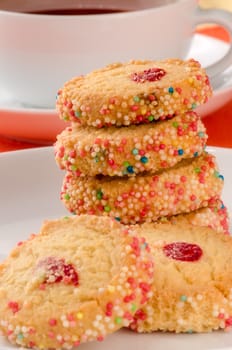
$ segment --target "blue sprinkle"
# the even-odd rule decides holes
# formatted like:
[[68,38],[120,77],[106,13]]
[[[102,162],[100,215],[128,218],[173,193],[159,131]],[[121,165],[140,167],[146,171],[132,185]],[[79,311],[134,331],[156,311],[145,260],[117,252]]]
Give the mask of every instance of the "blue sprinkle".
[[146,249],[148,245],[145,241],[141,246],[141,249]]
[[195,152],[194,155],[194,157],[197,157],[198,156],[198,152]]
[[223,180],[224,180],[224,176],[220,174],[218,177]]
[[121,221],[121,218],[119,217],[115,217],[116,222],[117,221]]
[[171,85],[168,89],[168,92],[172,94],[174,91],[174,89]]
[[134,172],[133,166],[128,166],[127,168],[127,172],[133,174]]
[[137,155],[139,153],[138,149],[134,148],[132,151],[132,153],[133,155]]
[[179,149],[178,151],[178,155],[183,155],[184,154],[184,150],[183,149]]
[[187,296],[183,295],[180,297],[180,299],[181,301],[186,302],[187,300]]
[[140,161],[145,164],[146,163],[148,162],[148,158],[144,156],[142,157],[141,157]]
[[200,138],[204,138],[205,134],[205,133],[201,131],[202,132],[198,132],[198,135]]
[[221,206],[221,209],[224,209],[225,207],[225,205],[223,203]]
[[75,116],[77,117],[81,117],[81,112],[79,111],[75,111]]

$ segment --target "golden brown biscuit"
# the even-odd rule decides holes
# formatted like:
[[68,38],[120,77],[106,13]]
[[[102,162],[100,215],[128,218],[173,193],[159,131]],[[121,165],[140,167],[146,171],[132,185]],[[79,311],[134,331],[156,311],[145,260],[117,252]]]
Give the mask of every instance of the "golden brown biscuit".
[[155,224],[147,223],[133,229],[146,239],[151,248],[156,266],[156,272],[153,284],[153,297],[145,306],[136,312],[134,320],[130,327],[140,332],[149,332],[157,330],[178,332],[206,332],[222,328],[222,329],[231,328],[232,324],[232,238],[227,235],[222,235],[206,227],[198,227],[186,224]]
[[55,145],[55,156],[57,164],[62,168],[73,172],[75,176],[83,176],[85,175],[94,176],[98,174],[114,176],[132,175],[146,171],[150,171],[154,172],[160,169],[173,166],[182,159],[198,156],[202,153],[207,141],[207,136],[205,128],[198,115],[194,111],[181,115],[177,116],[172,119],[147,125],[132,126],[119,128],[113,127],[98,129],[91,127],[80,127],[73,123],[72,127],[66,128],[61,134],[57,136],[57,141]]
[[110,218],[81,216],[45,222],[39,235],[35,235],[26,242],[21,242],[0,266],[0,329],[10,342],[21,346],[39,349],[69,349],[83,342],[94,340],[101,340],[109,333],[129,324],[135,311],[151,297],[150,288],[153,278],[153,264],[149,249],[144,239],[129,235],[125,227]]
[[193,60],[184,61],[177,59],[169,59],[161,61],[132,61],[128,63],[118,63],[112,64],[102,69],[96,70],[84,76],[74,78],[66,83],[58,93],[56,106],[59,114],[62,119],[79,123],[81,125],[87,125],[96,127],[100,127],[113,125],[117,126],[134,124],[149,123],[159,119],[166,119],[175,115],[184,113],[188,110],[191,110],[206,102],[212,93],[208,78],[204,70],[197,61]]
[[145,221],[155,221],[160,217],[165,216],[169,216],[192,211],[202,207],[206,207],[210,201],[220,197],[223,186],[223,176],[219,174],[214,156],[207,153],[189,160],[184,159],[174,167],[153,174],[149,173],[132,177],[100,177],[76,177],[69,171],[64,178],[61,194],[61,198],[68,210],[73,213],[78,214],[86,214],[105,215],[113,217],[125,224],[132,224]]

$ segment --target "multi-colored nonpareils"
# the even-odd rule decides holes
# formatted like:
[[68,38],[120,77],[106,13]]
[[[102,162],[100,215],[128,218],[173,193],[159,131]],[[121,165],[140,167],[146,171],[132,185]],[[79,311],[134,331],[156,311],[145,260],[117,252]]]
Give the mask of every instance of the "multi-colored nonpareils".
[[67,82],[58,93],[57,98],[57,111],[62,119],[75,122],[81,125],[93,126],[99,128],[106,126],[127,126],[131,124],[136,124],[151,123],[158,119],[163,120],[189,111],[206,102],[212,93],[208,78],[205,72],[197,61],[192,60],[184,61],[177,59],[169,59],[161,61],[133,61],[123,64],[119,63],[110,65],[102,69],[97,70],[90,73],[85,76],[75,78]]

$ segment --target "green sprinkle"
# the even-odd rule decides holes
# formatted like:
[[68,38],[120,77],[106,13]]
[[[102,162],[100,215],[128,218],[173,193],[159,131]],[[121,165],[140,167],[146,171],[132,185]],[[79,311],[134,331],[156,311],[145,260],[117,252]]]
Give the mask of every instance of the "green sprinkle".
[[18,339],[23,339],[24,337],[22,333],[19,333],[17,336]]
[[77,166],[76,165],[72,165],[71,168],[72,171],[76,171],[77,170]]
[[131,311],[134,312],[138,309],[137,308],[136,304],[131,304]]
[[66,193],[64,196],[65,201],[66,200],[69,200],[70,199],[70,195]]
[[153,115],[149,115],[151,116],[148,116],[148,119],[150,122],[154,120],[154,116]]
[[187,297],[185,295],[181,295],[180,298],[181,301],[186,302],[187,301]]
[[68,155],[66,155],[62,158],[65,160],[68,160]]
[[104,211],[106,212],[110,212],[111,211],[111,207],[107,205],[105,206],[104,207]]
[[131,164],[127,161],[125,161],[124,163],[123,161],[123,166],[126,167],[127,167]]
[[194,330],[190,329],[189,330],[188,329],[186,333],[191,334],[194,332],[192,331]]
[[121,324],[122,322],[122,317],[116,317],[115,320],[116,325],[117,324]]
[[94,158],[96,163],[99,162],[99,157],[97,156]]
[[177,123],[176,121],[172,123],[173,127],[177,128],[179,124],[178,125],[178,121]]
[[66,115],[62,118],[67,121],[68,119],[69,121],[69,116]]
[[198,167],[193,170],[197,173],[200,173],[201,171],[202,170]]
[[140,100],[141,99],[137,96],[134,96],[133,98],[134,102],[139,102]]
[[101,189],[98,189],[96,195],[97,199],[100,199],[98,200],[102,199],[103,195],[103,193]]
[[194,102],[191,107],[193,108],[191,109],[195,109],[197,106],[196,102],[195,104]]
[[64,220],[68,220],[70,218],[68,216],[64,216],[63,218]]

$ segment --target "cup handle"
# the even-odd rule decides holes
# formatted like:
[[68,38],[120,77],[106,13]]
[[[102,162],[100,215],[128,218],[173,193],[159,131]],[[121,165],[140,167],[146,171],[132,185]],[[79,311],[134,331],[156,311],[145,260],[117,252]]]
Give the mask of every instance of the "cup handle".
[[[214,23],[223,26],[229,33],[232,40],[232,13],[224,10],[216,9],[210,9],[204,10],[197,8],[195,15],[195,25],[209,23]],[[206,71],[210,78],[211,83],[214,88],[220,87],[223,83],[223,72],[230,66],[232,66],[232,46],[230,43],[230,47],[228,51],[225,56],[215,63],[207,67],[206,66]]]

